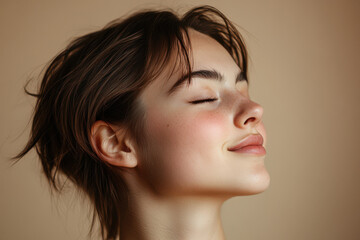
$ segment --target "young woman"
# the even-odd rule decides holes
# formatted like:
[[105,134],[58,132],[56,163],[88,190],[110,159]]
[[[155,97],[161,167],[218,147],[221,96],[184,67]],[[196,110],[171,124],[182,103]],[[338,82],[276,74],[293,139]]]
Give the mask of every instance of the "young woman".
[[99,220],[103,239],[168,239],[225,240],[220,218],[220,208],[224,201],[234,196],[255,194],[263,191],[269,186],[269,175],[264,166],[266,133],[262,120],[263,108],[248,97],[247,52],[241,36],[231,22],[218,10],[209,6],[202,6],[189,11],[181,17],[170,11],[146,11],[138,12],[125,19],[115,21],[99,31],[77,38],[50,63],[45,73],[38,93],[34,94],[37,98],[30,139],[27,145],[17,158],[21,158],[33,148],[38,152],[45,174],[52,186],[59,190],[61,183],[57,174],[64,175],[88,196],[94,206],[94,218]]

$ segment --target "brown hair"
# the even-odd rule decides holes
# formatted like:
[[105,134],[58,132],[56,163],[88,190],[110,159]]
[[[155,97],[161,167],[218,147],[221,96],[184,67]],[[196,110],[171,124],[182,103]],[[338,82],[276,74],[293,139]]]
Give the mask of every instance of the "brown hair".
[[169,64],[170,55],[175,52],[189,75],[190,81],[191,65],[189,59],[190,44],[187,29],[192,28],[211,37],[221,44],[229,53],[240,68],[247,80],[247,52],[241,36],[231,22],[218,10],[210,6],[201,6],[190,10],[181,17],[169,10],[157,11],[140,11],[126,18],[114,21],[102,29],[77,38],[64,50],[51,61],[44,74],[39,92],[35,94],[27,93],[37,98],[33,119],[30,138],[26,146],[15,158],[20,159],[34,147],[39,156],[46,177],[55,190],[60,191],[62,186],[57,173],[61,173],[71,180],[76,186],[87,194],[94,207],[92,229],[95,219],[99,219],[103,239],[115,239],[120,235],[121,209],[126,209],[127,202],[126,185],[114,168],[98,158],[90,144],[90,130],[95,121],[100,120],[111,123],[121,123],[129,127],[129,130],[141,146],[141,137],[142,111],[138,109],[137,97],[144,88],[161,73],[162,69]]

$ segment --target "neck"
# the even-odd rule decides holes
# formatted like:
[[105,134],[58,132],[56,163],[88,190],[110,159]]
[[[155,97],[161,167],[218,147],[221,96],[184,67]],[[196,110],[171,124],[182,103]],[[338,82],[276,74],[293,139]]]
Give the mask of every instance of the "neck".
[[164,196],[160,196],[143,188],[130,191],[128,200],[129,204],[126,214],[123,216],[120,228],[120,240],[170,240],[174,239],[189,240],[225,240],[220,213],[221,206],[225,199],[210,197],[178,196],[174,197]]
[[224,232],[221,224],[220,213],[221,203],[215,202],[208,200],[185,197],[187,198],[167,199],[129,199],[131,203],[125,218],[122,222],[121,231],[121,240],[128,240],[132,239],[141,240],[159,240],[164,239],[169,240],[174,239],[191,240],[189,239],[204,240],[224,240]]

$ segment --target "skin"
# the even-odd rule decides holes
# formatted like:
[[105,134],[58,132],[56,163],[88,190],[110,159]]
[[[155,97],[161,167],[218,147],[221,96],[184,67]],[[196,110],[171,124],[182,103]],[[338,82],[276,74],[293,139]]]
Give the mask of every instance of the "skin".
[[[202,70],[215,70],[223,76],[223,81],[194,77],[190,85],[184,84],[169,96],[168,91],[181,75],[178,71],[169,78],[165,78],[168,69],[147,87],[140,96],[140,104],[145,113],[144,137],[147,144],[140,148],[125,135],[122,126],[112,126],[98,121],[93,127],[93,144],[99,156],[106,161],[127,171],[120,171],[129,189],[129,208],[121,227],[121,239],[157,239],[177,239],[218,240],[225,239],[220,219],[220,209],[223,202],[233,196],[250,195],[262,192],[269,186],[270,178],[264,164],[265,155],[260,155],[232,152],[228,150],[250,134],[261,134],[266,146],[266,132],[262,121],[263,109],[260,105],[250,100],[247,81],[234,82],[240,69],[224,48],[213,39],[190,28],[189,33],[192,49],[192,59],[193,71]],[[204,99],[211,99],[204,102],[193,102]]]

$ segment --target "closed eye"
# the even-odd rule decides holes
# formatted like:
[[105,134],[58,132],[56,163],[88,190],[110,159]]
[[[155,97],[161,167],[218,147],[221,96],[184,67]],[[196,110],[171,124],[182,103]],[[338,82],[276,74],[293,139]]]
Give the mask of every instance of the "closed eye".
[[207,99],[202,99],[189,102],[192,104],[199,104],[203,103],[212,102],[218,100],[217,98],[205,98]]

